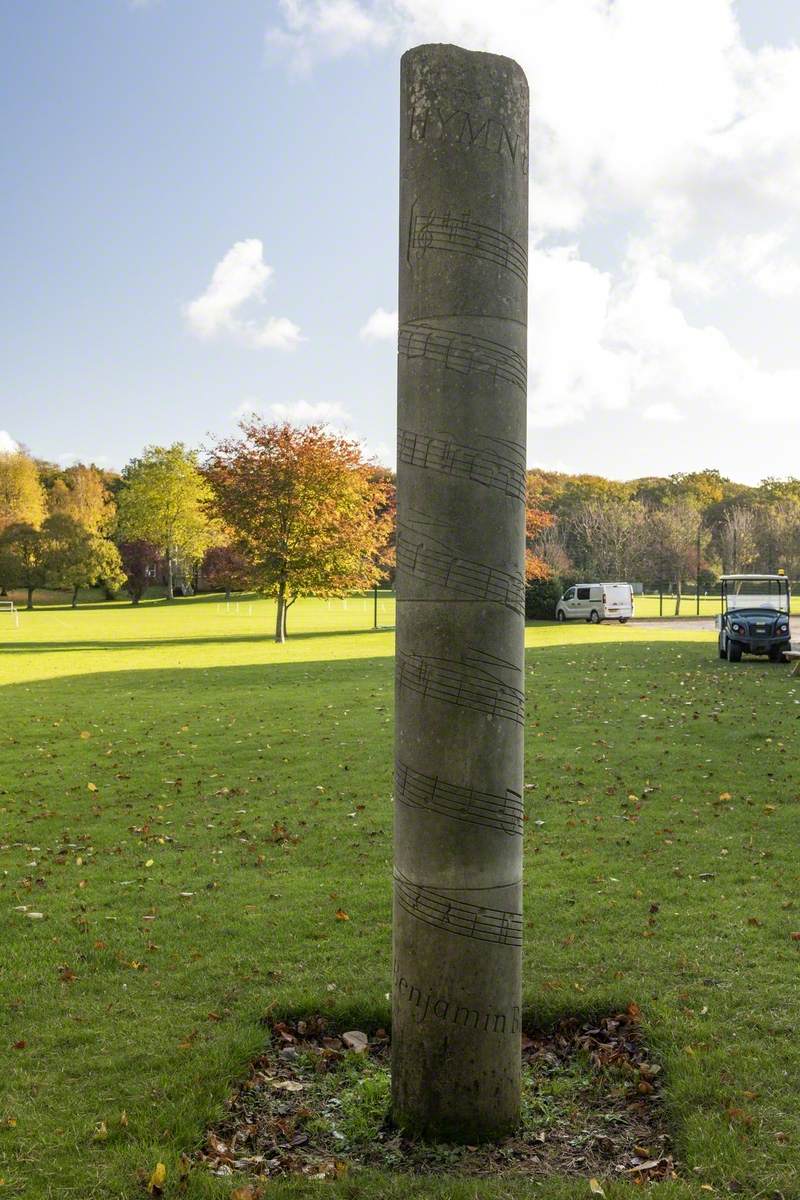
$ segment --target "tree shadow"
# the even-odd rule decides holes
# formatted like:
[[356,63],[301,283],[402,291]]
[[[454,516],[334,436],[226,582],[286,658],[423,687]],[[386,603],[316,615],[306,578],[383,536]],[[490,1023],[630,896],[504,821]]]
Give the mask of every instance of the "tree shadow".
[[[18,654],[81,651],[121,651],[151,649],[157,647],[197,647],[205,645],[254,644],[275,644],[274,633],[259,634],[236,634],[198,637],[182,636],[167,638],[112,639],[55,641],[30,641],[0,646],[0,653]],[[364,636],[376,633],[393,632],[394,627],[382,627],[377,630],[371,628],[304,632],[289,635],[286,644],[344,637]]]

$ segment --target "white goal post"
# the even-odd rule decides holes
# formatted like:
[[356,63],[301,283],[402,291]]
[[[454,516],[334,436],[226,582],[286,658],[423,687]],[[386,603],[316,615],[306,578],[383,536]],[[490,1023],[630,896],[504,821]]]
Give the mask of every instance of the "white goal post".
[[10,613],[14,621],[15,627],[19,629],[19,613],[13,601],[7,598],[0,598],[0,613],[6,612]]

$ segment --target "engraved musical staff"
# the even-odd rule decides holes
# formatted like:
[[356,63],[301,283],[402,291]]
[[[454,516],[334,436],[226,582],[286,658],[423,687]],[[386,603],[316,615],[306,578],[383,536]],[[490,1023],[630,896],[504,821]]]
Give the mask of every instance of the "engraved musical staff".
[[[398,525],[396,555],[398,567],[422,581],[447,590],[466,599],[498,603],[521,615],[525,613],[525,589],[523,577],[454,555],[445,543],[431,535],[426,528],[421,535],[411,525],[402,523]],[[427,522],[419,522],[424,527]]]
[[524,358],[517,352],[493,340],[437,326],[429,320],[407,322],[399,329],[398,354],[409,359],[421,358],[442,364],[446,368],[468,376],[474,372],[490,376],[494,380],[503,380],[514,385],[526,394],[526,366]]
[[522,836],[524,808],[521,794],[508,788],[503,795],[490,793],[449,783],[436,776],[429,776],[398,762],[395,774],[395,799],[404,805],[439,814],[455,820],[497,830],[512,836]]
[[497,672],[504,670],[519,675],[518,667],[480,652],[474,652],[459,662],[441,657],[399,653],[396,662],[398,686],[415,692],[426,698],[431,698],[496,717],[510,720],[520,725],[524,725],[525,711],[524,692],[507,684]]
[[[477,448],[456,443],[446,434],[430,435],[399,429],[398,434],[398,460],[403,463],[429,469],[458,478],[466,479],[500,491],[507,496],[524,503],[526,499],[526,474],[524,453],[518,450],[516,454],[485,447]],[[506,447],[507,443],[495,442]]]
[[399,871],[395,871],[395,895],[399,906],[416,919],[434,928],[475,940],[516,947],[522,946],[522,914],[478,905],[454,899],[429,887],[415,884],[402,875]]
[[508,270],[518,278],[523,284],[527,286],[527,253],[526,248],[506,234],[487,225],[470,220],[470,212],[455,217],[450,211],[443,214],[423,214],[416,212],[416,201],[411,210],[407,250],[407,261],[411,261],[412,252],[416,251],[423,256],[430,250],[439,250],[462,254],[492,263]]

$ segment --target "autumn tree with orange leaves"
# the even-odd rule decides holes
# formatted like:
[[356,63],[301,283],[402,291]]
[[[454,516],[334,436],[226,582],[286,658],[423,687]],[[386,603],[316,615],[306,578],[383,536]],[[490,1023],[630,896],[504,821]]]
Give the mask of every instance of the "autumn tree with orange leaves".
[[240,422],[241,436],[221,440],[209,451],[203,471],[212,490],[211,510],[234,535],[236,544],[251,564],[258,589],[277,599],[275,641],[285,641],[287,609],[301,596],[335,596],[370,587],[381,577],[381,551],[389,536],[384,483],[375,479],[357,444],[318,425],[297,428],[288,423],[268,424],[254,415]]
[[541,556],[535,552],[533,548],[539,540],[544,531],[552,526],[554,522],[553,516],[536,505],[529,486],[526,509],[526,539],[525,562],[526,583],[549,578],[551,574],[550,568]]

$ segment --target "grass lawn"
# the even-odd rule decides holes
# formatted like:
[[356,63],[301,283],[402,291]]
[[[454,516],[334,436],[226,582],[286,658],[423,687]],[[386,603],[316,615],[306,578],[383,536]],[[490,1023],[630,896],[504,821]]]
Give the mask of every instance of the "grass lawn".
[[[138,1171],[167,1164],[167,1196],[224,1197],[235,1184],[195,1169],[181,1194],[177,1188],[179,1154],[199,1145],[234,1082],[263,1043],[262,1014],[325,1011],[353,1028],[387,1021],[390,960],[392,633],[363,631],[372,609],[310,602],[289,611],[296,635],[282,648],[270,641],[273,605],[248,599],[228,613],[217,599],[23,612],[18,630],[0,613],[0,1179],[0,1199],[143,1197]],[[663,1064],[670,1119],[686,1182],[653,1185],[658,1197],[800,1195],[800,1049],[798,860],[800,785],[796,747],[800,686],[783,666],[720,663],[712,633],[578,625],[528,628],[528,670],[525,1006],[531,1023],[639,1003],[647,1036]],[[267,1195],[361,1197],[588,1197],[588,1181],[407,1181],[353,1174],[337,1183],[269,1183]],[[606,1197],[641,1195],[632,1185],[604,1180]]]

